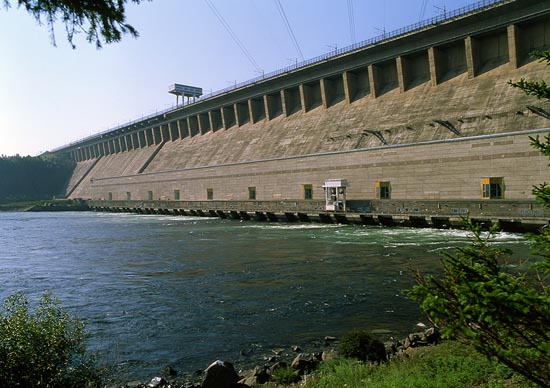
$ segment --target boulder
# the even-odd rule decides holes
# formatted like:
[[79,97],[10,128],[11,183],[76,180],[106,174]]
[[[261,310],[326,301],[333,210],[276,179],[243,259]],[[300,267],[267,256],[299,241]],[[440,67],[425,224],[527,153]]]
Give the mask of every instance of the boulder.
[[164,379],[161,377],[155,377],[147,384],[147,388],[170,388],[170,386],[168,382]]
[[177,376],[178,374],[177,370],[175,370],[172,366],[168,365],[166,367],[162,369],[161,373],[163,376],[172,377]]
[[408,335],[404,342],[404,348],[406,349],[410,347],[415,348],[413,347],[418,347],[425,346],[428,344],[422,339],[426,337],[424,337],[424,333],[423,332],[420,332],[416,333],[412,333]]
[[256,366],[250,374],[239,381],[239,384],[243,384],[251,387],[255,386],[259,384],[264,384],[269,381],[271,377],[266,366]]
[[298,371],[301,374],[309,373],[318,365],[318,360],[314,356],[305,354],[306,353],[299,353],[291,363],[291,368]]
[[124,388],[144,388],[145,386],[145,384],[140,381],[130,381],[125,384]]
[[288,368],[288,364],[284,361],[279,361],[272,365],[269,369],[269,372],[272,376],[276,370],[282,368],[282,369],[286,369]]
[[322,361],[327,361],[332,360],[338,358],[338,352],[334,349],[329,349],[324,351],[323,350],[321,357]]
[[234,388],[238,386],[239,377],[231,363],[217,360],[208,367],[205,371],[205,377],[202,383],[201,388]]
[[259,384],[260,384],[255,376],[249,376],[242,379],[237,383],[241,385],[242,386],[250,387],[254,387]]
[[252,376],[257,378],[256,379],[258,384],[263,384],[269,381],[270,377],[269,370],[267,366],[256,366],[253,371]]
[[430,328],[429,328],[424,332],[425,340],[428,344],[433,345],[437,344],[440,342],[441,338],[439,331],[432,327]]

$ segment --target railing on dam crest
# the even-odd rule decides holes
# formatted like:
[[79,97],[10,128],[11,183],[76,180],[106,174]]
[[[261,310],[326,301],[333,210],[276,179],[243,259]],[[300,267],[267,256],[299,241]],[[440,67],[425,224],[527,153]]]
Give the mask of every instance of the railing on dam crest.
[[[256,83],[274,77],[330,59],[345,54],[390,40],[405,35],[438,25],[444,22],[500,4],[510,3],[517,0],[481,0],[471,4],[436,16],[389,32],[385,32],[372,38],[338,49],[333,50],[327,53],[321,55],[262,75],[233,85],[229,87],[204,95],[195,102],[186,106],[197,104],[209,99]],[[172,106],[148,115],[140,117],[112,128],[97,133],[60,147],[55,148],[50,152],[54,152],[117,130],[148,119],[164,114],[173,110],[181,108],[183,106]]]

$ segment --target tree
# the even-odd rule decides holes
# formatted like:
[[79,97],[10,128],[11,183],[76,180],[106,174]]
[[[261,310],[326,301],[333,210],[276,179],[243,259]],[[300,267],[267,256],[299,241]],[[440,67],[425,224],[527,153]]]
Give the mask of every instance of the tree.
[[[67,38],[72,47],[76,47],[73,41],[75,34],[82,32],[86,33],[86,40],[90,43],[94,43],[97,48],[101,48],[103,43],[112,43],[120,41],[123,33],[128,33],[134,37],[138,37],[139,33],[134,27],[126,23],[125,8],[127,0],[97,0],[91,1],[69,0],[17,0],[18,7],[23,6],[36,20],[40,25],[44,19],[49,28],[52,44],[56,45],[54,30],[54,24],[58,19],[64,23],[67,34]],[[11,8],[11,0],[4,0],[5,9]],[[129,0],[137,5],[144,0]]]
[[[508,263],[510,252],[493,247],[491,241],[496,229],[484,235],[476,224],[466,221],[468,229],[472,232],[472,245],[456,248],[453,253],[445,253],[442,259],[443,277],[425,276],[417,272],[415,286],[406,293],[413,299],[419,301],[421,308],[433,324],[441,328],[443,338],[456,338],[475,347],[482,354],[496,359],[542,387],[550,388],[550,228],[543,228],[540,234],[527,236],[533,243],[533,252],[539,259],[531,268],[523,272],[514,271]],[[550,90],[544,81],[529,81],[522,79],[516,83],[510,81],[510,85],[538,98],[550,99]],[[532,192],[545,207],[550,209],[550,186],[545,182],[533,188]],[[542,139],[538,137],[531,138],[532,145],[550,159],[550,134]],[[532,53],[539,60],[550,63],[550,51]]]
[[50,199],[54,196],[63,196],[65,188],[74,168],[74,162],[68,153],[59,153],[51,154],[47,153],[36,157],[26,156],[0,157],[0,196],[0,202],[9,202]]
[[30,308],[28,300],[21,294],[14,294],[6,299],[0,309],[0,385],[4,387],[37,387],[60,388],[98,388],[102,386],[102,375],[101,370],[95,367],[93,358],[88,355],[84,343],[85,335],[84,324],[79,320],[71,317],[63,311],[59,303],[50,293],[45,293],[34,311]]

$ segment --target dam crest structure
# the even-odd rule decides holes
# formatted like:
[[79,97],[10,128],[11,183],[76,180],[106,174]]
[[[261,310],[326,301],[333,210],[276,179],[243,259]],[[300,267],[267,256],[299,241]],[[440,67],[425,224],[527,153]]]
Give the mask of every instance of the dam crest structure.
[[529,52],[550,48],[550,6],[545,0],[485,0],[440,16],[272,73],[201,98],[188,105],[178,106],[57,148],[53,153],[70,153],[76,164],[64,196],[83,199],[95,210],[106,211],[208,216],[247,220],[356,223],[367,225],[404,225],[447,228],[460,225],[464,216],[487,226],[498,222],[504,230],[518,231],[533,230],[549,222],[550,212],[533,196],[531,187],[550,180],[548,160],[531,146],[530,137],[550,135],[550,103],[524,94],[509,85],[509,80],[548,78],[549,67],[531,58]]

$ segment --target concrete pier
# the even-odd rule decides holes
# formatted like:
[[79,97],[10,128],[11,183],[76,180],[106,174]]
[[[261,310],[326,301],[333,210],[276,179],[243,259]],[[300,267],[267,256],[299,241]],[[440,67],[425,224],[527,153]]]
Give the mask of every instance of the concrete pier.
[[185,216],[206,217],[247,221],[274,222],[297,222],[308,223],[347,224],[371,226],[429,228],[447,229],[452,228],[463,228],[465,216],[486,229],[498,223],[501,230],[511,232],[535,232],[549,223],[550,213],[539,203],[534,201],[527,203],[512,201],[501,202],[498,207],[466,201],[444,203],[437,201],[409,202],[403,203],[376,201],[369,203],[351,203],[350,212],[330,212],[316,210],[322,205],[314,206],[306,202],[297,204],[290,210],[286,204],[274,201],[259,204],[252,201],[241,201],[237,208],[235,203],[228,201],[202,202],[176,201],[87,201],[88,206],[95,211],[116,212],[129,212],[143,214],[179,215]]

